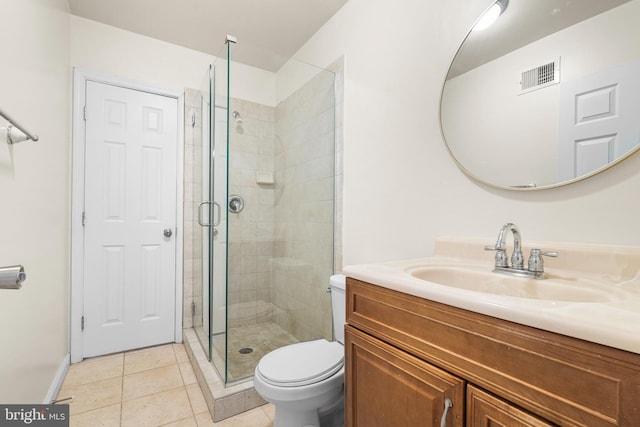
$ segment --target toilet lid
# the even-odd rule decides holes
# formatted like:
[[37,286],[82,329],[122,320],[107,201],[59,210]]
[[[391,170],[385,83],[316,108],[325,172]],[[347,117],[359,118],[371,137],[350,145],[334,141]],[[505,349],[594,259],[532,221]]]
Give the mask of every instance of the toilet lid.
[[344,348],[339,342],[329,342],[324,339],[311,341],[298,343],[279,348],[265,355],[258,364],[258,371],[265,380],[275,385],[290,387],[312,384],[323,380],[331,376],[341,369],[344,363]]

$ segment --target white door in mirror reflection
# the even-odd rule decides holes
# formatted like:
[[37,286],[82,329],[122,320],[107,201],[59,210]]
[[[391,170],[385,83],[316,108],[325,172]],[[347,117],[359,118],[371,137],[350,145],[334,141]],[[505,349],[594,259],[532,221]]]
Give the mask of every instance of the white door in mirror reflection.
[[640,143],[640,60],[623,66],[607,70],[579,79],[562,83],[560,90],[559,134],[558,143],[558,182],[562,182],[589,174],[607,165],[630,151]]

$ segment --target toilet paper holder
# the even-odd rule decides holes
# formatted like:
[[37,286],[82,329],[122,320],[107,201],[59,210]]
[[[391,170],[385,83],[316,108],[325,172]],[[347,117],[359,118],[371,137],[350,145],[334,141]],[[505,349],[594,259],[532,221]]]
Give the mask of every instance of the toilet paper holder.
[[0,117],[4,118],[11,125],[4,127],[0,127],[0,134],[4,134],[7,143],[10,145],[27,140],[38,141],[38,136],[28,131],[22,126],[18,125],[17,122],[10,117],[0,108]]
[[26,274],[22,265],[13,265],[15,266],[0,267],[0,289],[19,289],[22,287],[22,283],[26,280]]

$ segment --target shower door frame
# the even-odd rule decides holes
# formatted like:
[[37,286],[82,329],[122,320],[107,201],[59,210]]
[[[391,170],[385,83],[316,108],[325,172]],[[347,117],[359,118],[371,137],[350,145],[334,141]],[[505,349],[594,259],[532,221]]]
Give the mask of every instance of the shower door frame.
[[[229,95],[224,97],[224,107],[217,99],[222,101],[223,97],[216,96],[216,66],[211,64],[209,74],[209,110],[203,109],[202,192],[202,200],[201,205],[205,204],[209,206],[206,225],[200,219],[201,211],[198,212],[199,222],[202,228],[202,286],[203,290],[202,313],[208,316],[202,320],[207,343],[201,341],[209,360],[225,384],[228,378],[226,362],[227,330],[227,272],[228,268],[227,251],[228,226],[227,220],[228,168],[228,115]],[[214,358],[213,336],[222,334],[226,337],[222,365],[217,364]],[[220,165],[220,159],[215,156],[222,147],[226,151],[222,157],[225,163],[222,177],[215,165]],[[224,252],[215,251],[218,240],[223,232]],[[225,111],[225,119],[223,123],[217,122],[218,117],[217,110]],[[224,179],[221,187],[217,181]],[[224,292],[220,296],[220,286]],[[218,193],[222,191],[222,198]]]

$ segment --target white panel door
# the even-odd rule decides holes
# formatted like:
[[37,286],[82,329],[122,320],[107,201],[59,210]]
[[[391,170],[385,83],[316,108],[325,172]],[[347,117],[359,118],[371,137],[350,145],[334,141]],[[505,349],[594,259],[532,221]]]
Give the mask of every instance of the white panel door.
[[558,182],[564,182],[594,172],[626,154],[640,143],[640,78],[640,62],[633,62],[623,66],[603,71],[587,77],[562,83],[560,91],[560,104],[558,150]]
[[87,81],[86,93],[85,226],[83,357],[89,357],[174,341],[175,319],[175,253],[177,146],[177,99],[105,84]]

